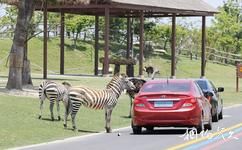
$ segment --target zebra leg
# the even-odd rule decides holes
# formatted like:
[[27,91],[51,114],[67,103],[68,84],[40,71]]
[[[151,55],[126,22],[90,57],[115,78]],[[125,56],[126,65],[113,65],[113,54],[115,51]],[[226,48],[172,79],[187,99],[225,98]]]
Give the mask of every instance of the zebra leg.
[[58,121],[62,120],[61,119],[60,114],[60,109],[59,100],[57,100],[56,104],[57,102],[57,109],[58,117]]
[[81,103],[77,102],[73,102],[75,103],[71,103],[71,107],[72,105],[71,109],[71,113],[72,123],[73,129],[75,132],[76,128],[76,123],[75,118],[78,111],[81,105]]
[[75,112],[71,112],[72,124],[74,132],[76,129],[76,124],[75,120],[76,114]]
[[43,104],[44,100],[40,100],[40,110],[39,119],[43,118],[42,117]]
[[51,120],[54,121],[53,106],[54,108],[54,100],[50,100],[50,110],[51,116]]
[[63,123],[65,129],[67,126],[67,120],[69,113],[70,115],[72,105],[70,104],[70,100],[68,100],[67,104],[65,101],[64,104],[65,108],[64,121],[64,125]]
[[106,108],[105,111],[105,119],[106,123],[105,128],[107,133],[111,133],[112,132],[110,123],[111,121],[112,108]]

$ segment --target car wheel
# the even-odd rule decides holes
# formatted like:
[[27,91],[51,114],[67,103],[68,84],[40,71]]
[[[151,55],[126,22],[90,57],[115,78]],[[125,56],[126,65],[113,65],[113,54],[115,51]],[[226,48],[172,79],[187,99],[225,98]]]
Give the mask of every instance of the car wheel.
[[212,117],[210,113],[210,116],[208,124],[204,125],[204,128],[207,130],[212,130]]
[[153,132],[154,128],[153,126],[149,126],[151,127],[146,127],[146,130],[149,132]]
[[220,112],[218,117],[219,119],[223,119],[223,110],[220,111],[222,112]]
[[142,130],[142,127],[140,126],[134,126],[132,122],[132,126],[133,134],[141,134]]
[[195,126],[196,129],[198,134],[204,130],[204,125],[202,117],[202,114],[201,117],[199,125]]
[[219,119],[217,111],[218,111],[216,106],[215,111],[216,112],[212,117],[212,122],[218,122]]

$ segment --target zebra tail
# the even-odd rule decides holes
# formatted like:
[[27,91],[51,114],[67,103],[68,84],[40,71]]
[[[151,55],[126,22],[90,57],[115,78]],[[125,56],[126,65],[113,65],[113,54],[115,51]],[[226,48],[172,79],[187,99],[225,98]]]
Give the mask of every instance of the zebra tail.
[[71,102],[71,101],[68,94],[65,94],[63,100],[65,108],[67,114],[69,114],[72,109],[71,105],[72,107]]
[[39,99],[43,101],[46,97],[46,95],[45,90],[46,90],[44,86],[45,81],[44,81],[40,84],[39,89]]

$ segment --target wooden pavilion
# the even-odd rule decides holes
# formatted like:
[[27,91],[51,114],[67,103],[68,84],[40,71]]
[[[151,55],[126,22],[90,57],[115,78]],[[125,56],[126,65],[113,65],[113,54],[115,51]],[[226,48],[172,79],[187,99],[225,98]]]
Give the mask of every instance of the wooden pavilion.
[[60,47],[60,74],[64,74],[64,39],[65,19],[64,14],[68,13],[84,15],[90,15],[95,16],[95,55],[94,74],[97,75],[98,74],[98,70],[99,32],[99,16],[104,16],[105,19],[104,42],[105,40],[103,74],[104,76],[108,75],[109,67],[109,57],[108,59],[110,41],[109,38],[109,27],[110,17],[120,17],[127,18],[127,57],[130,55],[131,39],[130,31],[131,29],[130,19],[136,17],[134,18],[139,18],[140,22],[139,31],[140,29],[139,54],[139,76],[143,76],[143,68],[144,34],[144,18],[149,17],[172,17],[172,47],[171,73],[171,77],[174,78],[176,74],[175,71],[176,34],[176,17],[186,16],[187,17],[200,16],[202,19],[202,42],[201,49],[202,53],[201,58],[201,77],[205,77],[205,47],[206,35],[205,31],[206,25],[206,16],[213,16],[217,11],[202,0],[86,0],[84,4],[82,0],[55,0],[59,3],[54,4],[46,0],[42,6],[42,2],[36,6],[36,10],[40,10],[44,12],[44,37],[43,78],[47,79],[47,19],[48,21],[47,14],[49,12],[57,12],[61,13],[61,18],[60,22],[61,26]]

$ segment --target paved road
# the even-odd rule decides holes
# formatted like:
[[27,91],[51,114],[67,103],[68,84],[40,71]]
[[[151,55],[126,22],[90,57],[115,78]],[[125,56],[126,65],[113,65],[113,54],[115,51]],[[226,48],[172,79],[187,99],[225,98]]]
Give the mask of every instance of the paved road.
[[[145,131],[140,135],[133,135],[130,127],[123,129],[117,130],[111,134],[101,133],[95,134],[91,134],[87,136],[58,141],[26,147],[19,148],[26,150],[65,150],[69,149],[74,150],[133,150],[143,150],[182,149],[205,149],[203,150],[216,149],[224,150],[231,149],[238,149],[242,144],[242,105],[234,107],[224,109],[224,119],[219,121],[218,123],[213,123],[213,130],[202,134],[195,135],[190,132],[184,129],[164,128],[155,128],[155,130],[152,134]],[[120,133],[120,136],[117,134]]]

